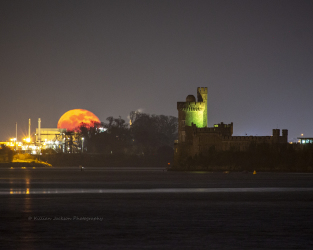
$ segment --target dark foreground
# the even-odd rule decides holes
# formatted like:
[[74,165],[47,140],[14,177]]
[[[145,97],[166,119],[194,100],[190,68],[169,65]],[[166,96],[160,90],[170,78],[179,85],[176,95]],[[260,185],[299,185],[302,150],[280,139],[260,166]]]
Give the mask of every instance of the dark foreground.
[[2,249],[166,249],[313,249],[313,174],[285,174],[259,173],[255,175],[243,173],[168,172],[158,169],[129,170],[89,169],[80,172],[78,168],[52,168],[48,169],[0,169],[0,240]]

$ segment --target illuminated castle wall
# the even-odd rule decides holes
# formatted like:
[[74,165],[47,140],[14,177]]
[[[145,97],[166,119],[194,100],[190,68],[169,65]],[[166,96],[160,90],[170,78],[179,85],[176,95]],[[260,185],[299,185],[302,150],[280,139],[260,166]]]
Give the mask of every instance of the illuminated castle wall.
[[272,136],[233,136],[233,123],[227,124],[222,123],[213,125],[215,127],[207,127],[207,88],[199,87],[197,89],[197,94],[198,102],[193,95],[188,95],[185,102],[177,102],[178,116],[178,139],[175,143],[175,159],[181,155],[186,156],[194,156],[201,153],[205,154],[209,152],[210,148],[214,147],[215,150],[220,151],[230,150],[231,149],[241,151],[247,150],[251,143],[267,143],[271,144],[280,143],[287,143],[288,139],[288,130],[284,129],[282,131],[282,135],[280,135],[280,129],[273,129],[273,133]]
[[185,126],[192,126],[192,123],[196,125],[199,128],[207,127],[207,88],[202,88],[198,87],[197,89],[197,93],[198,103],[193,95],[188,95],[186,99],[186,102],[177,102],[178,116],[178,120],[179,122],[178,127],[178,131],[179,141],[185,141],[185,137],[186,135],[185,130]]

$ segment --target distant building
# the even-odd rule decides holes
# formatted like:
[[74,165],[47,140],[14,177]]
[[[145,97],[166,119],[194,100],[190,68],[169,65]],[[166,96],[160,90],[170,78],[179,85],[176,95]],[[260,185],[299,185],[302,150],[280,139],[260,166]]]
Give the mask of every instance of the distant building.
[[56,141],[59,135],[60,135],[66,132],[66,129],[52,128],[40,128],[40,135],[39,134],[39,130],[37,127],[36,129],[36,143],[42,143],[47,142],[52,143]]
[[79,132],[67,131],[67,129],[63,128],[40,128],[40,134],[39,132],[39,128],[36,128],[36,144],[38,147],[39,145],[41,150],[48,149],[52,149],[58,152],[69,153],[78,153],[83,152],[83,141],[84,139]]
[[299,137],[297,138],[299,143],[302,144],[313,144],[313,138],[311,137]]
[[66,149],[64,145],[66,129],[52,128],[40,128],[36,128],[36,141],[35,141],[37,146],[40,146],[41,149],[48,149],[61,150],[63,153]]
[[215,127],[207,127],[207,88],[199,87],[197,89],[197,99],[192,95],[188,95],[185,102],[177,102],[178,116],[178,139],[175,143],[175,159],[181,155],[192,157],[199,154],[206,154],[213,148],[218,151],[232,150],[243,151],[247,150],[250,144],[253,143],[259,144],[260,143],[276,144],[287,143],[288,139],[288,130],[284,129],[282,131],[282,135],[280,135],[280,129],[273,129],[273,133],[272,136],[233,136],[233,123],[227,124],[222,123],[213,125]]

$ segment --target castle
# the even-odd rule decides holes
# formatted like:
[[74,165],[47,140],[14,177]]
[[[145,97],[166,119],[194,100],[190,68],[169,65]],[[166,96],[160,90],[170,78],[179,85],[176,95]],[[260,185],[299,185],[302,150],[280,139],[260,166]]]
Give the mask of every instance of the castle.
[[233,123],[227,124],[222,123],[218,124],[214,124],[214,127],[207,127],[207,87],[197,87],[197,99],[192,95],[188,95],[185,102],[177,102],[178,116],[178,139],[174,145],[174,159],[183,156],[189,156],[193,157],[200,154],[208,154],[210,149],[213,149],[219,151],[233,150],[240,151],[246,151],[252,143],[258,144],[262,143],[271,144],[276,144],[287,143],[288,139],[288,130],[284,129],[282,131],[282,135],[280,135],[280,129],[273,129],[273,133],[272,136],[232,136],[233,132]]

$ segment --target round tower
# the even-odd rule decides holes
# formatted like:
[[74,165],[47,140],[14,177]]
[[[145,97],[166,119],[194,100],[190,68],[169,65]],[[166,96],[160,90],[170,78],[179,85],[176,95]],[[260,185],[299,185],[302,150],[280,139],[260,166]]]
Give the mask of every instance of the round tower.
[[192,126],[192,124],[194,124],[199,128],[207,127],[207,90],[206,86],[205,88],[198,87],[197,90],[197,96],[198,102],[196,99],[193,95],[188,95],[186,99],[186,102],[179,102],[177,103],[178,115],[178,119],[179,123],[178,130],[179,134],[185,134],[183,133],[179,133],[185,131],[185,126]]

